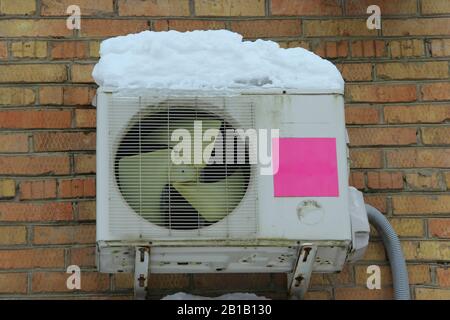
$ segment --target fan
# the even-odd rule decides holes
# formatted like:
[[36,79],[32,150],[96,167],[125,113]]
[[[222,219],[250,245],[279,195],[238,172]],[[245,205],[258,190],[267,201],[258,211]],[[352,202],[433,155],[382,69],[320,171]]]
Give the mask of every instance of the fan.
[[[167,107],[166,110],[146,114],[141,112],[134,119],[133,124],[124,136],[116,153],[115,166],[116,179],[123,197],[135,212],[152,223],[171,229],[197,229],[216,223],[228,215],[238,205],[245,194],[249,182],[250,168],[248,161],[248,149],[244,148],[244,163],[237,163],[240,154],[237,145],[239,137],[235,137],[232,164],[225,155],[227,135],[232,127],[223,119],[213,114],[186,107]],[[191,154],[184,155],[185,149],[178,153],[189,163],[176,164],[172,160],[172,153],[179,142],[171,140],[175,130],[181,130],[192,138],[182,142],[188,145]],[[195,145],[194,138],[196,134],[202,134],[213,128],[217,134],[211,142],[202,140],[201,150]],[[194,163],[194,152],[201,152],[202,159],[201,163]],[[222,161],[217,161],[221,157],[215,154],[220,150],[224,151]],[[215,163],[210,163],[211,156],[216,159]],[[196,124],[201,123],[200,133]],[[222,134],[222,139],[217,138],[218,133]],[[207,148],[212,143],[212,148]]]

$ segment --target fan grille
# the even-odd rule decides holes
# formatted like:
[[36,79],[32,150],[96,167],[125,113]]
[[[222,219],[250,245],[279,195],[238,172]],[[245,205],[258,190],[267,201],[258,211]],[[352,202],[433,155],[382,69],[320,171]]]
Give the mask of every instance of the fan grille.
[[[116,133],[110,137],[111,150],[112,180],[109,185],[114,185],[116,190],[112,204],[122,201],[121,207],[125,206],[137,217],[141,219],[141,224],[131,223],[130,215],[118,211],[114,205],[110,209],[111,215],[110,219],[111,229],[122,232],[130,231],[137,228],[141,235],[149,234],[154,235],[163,234],[173,236],[178,233],[193,232],[201,236],[227,235],[234,234],[250,235],[256,231],[256,199],[254,193],[254,183],[253,166],[249,164],[249,143],[233,133],[235,129],[247,129],[253,127],[253,106],[250,100],[213,97],[205,98],[176,98],[114,97],[111,102],[109,126]],[[171,139],[174,133],[178,128],[183,133],[188,133],[192,140],[183,146],[188,148],[176,154],[188,163],[174,163],[172,156],[173,150],[180,146],[179,142]],[[209,140],[202,141],[201,137],[209,133]],[[216,163],[205,163],[207,159],[215,159]],[[195,157],[200,149],[200,162]],[[150,223],[157,228],[145,228]],[[213,134],[219,132],[221,139]],[[186,155],[186,150],[190,150],[190,154]]]

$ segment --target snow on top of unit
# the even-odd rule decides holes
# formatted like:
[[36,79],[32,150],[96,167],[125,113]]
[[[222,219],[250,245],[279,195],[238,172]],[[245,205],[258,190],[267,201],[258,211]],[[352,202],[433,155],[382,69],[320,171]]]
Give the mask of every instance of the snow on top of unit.
[[340,73],[332,63],[303,48],[280,48],[276,42],[262,40],[243,41],[242,35],[225,30],[210,30],[206,31],[179,32],[175,31],[159,32],[146,31],[107,39],[100,44],[100,59],[93,70],[93,76],[98,85],[105,87],[126,88],[141,88],[191,90],[272,88],[301,89],[343,91],[344,82]]
[[188,294],[183,292],[179,292],[174,294],[165,296],[160,300],[268,300],[268,298],[251,293],[230,293],[219,296],[214,298],[194,295]]

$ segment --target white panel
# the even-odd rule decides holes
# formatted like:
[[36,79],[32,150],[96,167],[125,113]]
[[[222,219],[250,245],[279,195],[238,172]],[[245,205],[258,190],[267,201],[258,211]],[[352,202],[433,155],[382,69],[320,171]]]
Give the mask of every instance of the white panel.
[[[274,197],[273,176],[260,176],[258,189],[260,233],[258,237],[265,238],[298,239],[305,240],[351,240],[348,206],[348,185],[343,98],[338,95],[296,95],[286,96],[262,96],[260,101],[256,103],[256,123],[259,128],[280,128],[280,137],[332,137],[336,138],[339,190],[339,197]],[[321,206],[321,210],[315,210],[314,217],[301,220],[297,210],[302,201],[314,200]]]

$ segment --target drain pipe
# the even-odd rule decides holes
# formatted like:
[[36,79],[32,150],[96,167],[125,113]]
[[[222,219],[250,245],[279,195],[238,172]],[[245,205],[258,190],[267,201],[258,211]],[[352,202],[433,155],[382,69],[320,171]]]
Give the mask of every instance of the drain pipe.
[[401,248],[399,239],[397,235],[387,219],[379,210],[370,205],[366,204],[366,209],[369,222],[371,224],[375,227],[383,242],[387,253],[391,268],[393,283],[395,300],[410,300],[410,295],[408,275],[405,259]]

